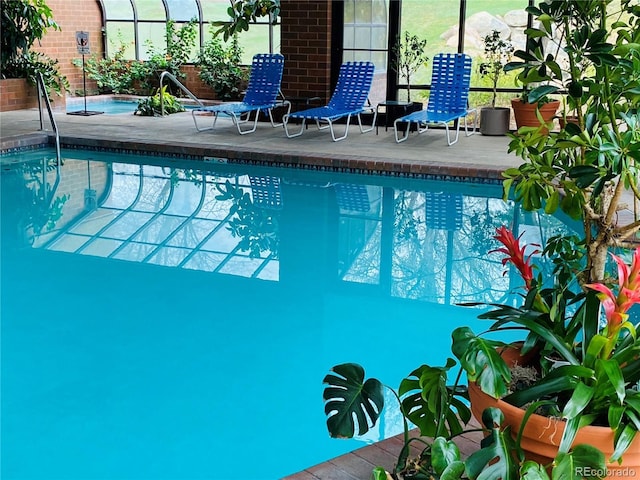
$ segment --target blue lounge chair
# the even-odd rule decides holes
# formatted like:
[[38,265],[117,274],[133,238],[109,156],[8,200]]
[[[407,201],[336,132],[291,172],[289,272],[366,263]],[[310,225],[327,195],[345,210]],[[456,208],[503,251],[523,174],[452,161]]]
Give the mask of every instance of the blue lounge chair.
[[[306,120],[315,120],[319,130],[330,128],[333,141],[341,140],[347,137],[351,116],[357,116],[361,134],[373,130],[374,126],[365,130],[362,125],[361,113],[368,111],[374,113],[373,125],[375,125],[376,115],[375,109],[367,102],[373,79],[374,65],[370,62],[346,62],[341,66],[337,85],[327,106],[313,108],[285,115],[283,119],[286,134],[288,138],[301,136],[305,129]],[[346,128],[343,136],[336,138],[334,130],[334,122],[346,117]],[[289,132],[288,124],[291,119],[302,119],[302,124],[300,130],[294,134]]]
[[[279,54],[256,54],[253,58],[248,86],[242,102],[229,102],[207,107],[201,107],[193,110],[192,114],[196,128],[199,132],[213,129],[220,113],[230,116],[241,135],[256,131],[258,118],[261,111],[267,112],[273,128],[283,123],[275,123],[272,116],[272,108],[283,105],[289,113],[291,107],[290,102],[278,98],[280,94],[280,88],[284,64],[284,57]],[[197,120],[198,113],[211,113],[214,117],[212,126],[200,129]],[[250,121],[250,116],[255,111],[255,118],[253,122],[253,126],[246,130],[241,130],[241,125]]]
[[[411,124],[416,122],[418,133],[424,133],[428,128],[428,124],[444,124],[446,132],[448,145],[452,145],[458,141],[460,126],[460,119],[464,117],[466,137],[470,135],[476,130],[476,124],[474,119],[473,131],[469,133],[467,118],[468,114],[477,110],[468,108],[468,100],[471,72],[471,58],[465,54],[437,54],[433,60],[433,69],[430,94],[427,109],[412,113],[399,118],[394,123],[395,140],[398,144],[408,139]],[[451,121],[455,121],[456,135],[452,142],[448,126]],[[400,123],[405,123],[406,127],[403,137],[399,137]]]

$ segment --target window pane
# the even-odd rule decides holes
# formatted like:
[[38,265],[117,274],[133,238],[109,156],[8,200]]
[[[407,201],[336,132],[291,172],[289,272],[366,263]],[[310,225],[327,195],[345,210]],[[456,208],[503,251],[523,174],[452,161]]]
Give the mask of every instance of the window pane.
[[372,17],[372,8],[371,1],[365,1],[357,1],[355,7],[355,23],[366,24],[371,23]]
[[374,25],[371,29],[371,48],[376,49],[387,49],[387,25],[385,24],[380,26]]
[[[242,63],[247,65],[251,64],[253,56],[257,53],[269,53],[269,24],[252,24],[248,31],[244,32],[238,36],[239,44],[243,50]],[[276,24],[273,28],[273,53],[280,53],[280,27]]]
[[139,20],[167,20],[166,12],[163,4],[161,0],[134,0],[135,2]]
[[195,0],[166,0],[169,10],[169,18],[178,21],[188,21],[194,18],[199,21],[199,14]]
[[352,26],[346,26],[345,24],[344,30],[343,43],[343,47],[346,49],[351,49],[355,47],[355,28]]
[[358,49],[367,49],[367,50],[371,48],[371,29],[369,26],[363,27],[359,26],[355,28],[355,48]]
[[159,23],[139,22],[138,26],[139,30],[140,56],[140,60],[147,60],[150,58],[152,51],[158,51],[162,52],[166,51],[166,39],[165,41],[166,26],[165,22]]
[[230,5],[228,0],[204,0],[201,2],[203,14],[203,20],[207,22],[214,21],[223,20],[227,20],[228,18],[227,10]]
[[388,9],[386,0],[372,0],[372,23],[380,23],[387,24]]
[[106,20],[122,20],[129,19],[134,20],[133,11],[130,0],[104,0],[103,3],[104,3]]
[[[464,39],[464,51],[472,57],[474,67],[471,86],[489,88],[493,86],[492,80],[489,76],[481,77],[478,72],[478,68],[484,57],[484,37],[490,34],[495,30],[499,31],[501,39],[511,42],[515,49],[524,49],[526,45],[526,38],[524,31],[527,26],[527,14],[525,10],[528,4],[528,0],[501,0],[493,2],[489,6],[485,0],[469,0],[467,4],[466,29]],[[491,102],[492,94],[488,92],[478,92],[470,95],[470,101],[475,105],[486,105]],[[498,88],[514,88],[516,71],[499,77]],[[509,106],[514,93],[504,93],[497,96],[496,101],[497,106]]]
[[135,59],[135,53],[134,30],[132,22],[116,22],[111,21],[106,22],[107,56],[112,58],[123,44],[125,47],[124,51],[125,59],[131,60]]

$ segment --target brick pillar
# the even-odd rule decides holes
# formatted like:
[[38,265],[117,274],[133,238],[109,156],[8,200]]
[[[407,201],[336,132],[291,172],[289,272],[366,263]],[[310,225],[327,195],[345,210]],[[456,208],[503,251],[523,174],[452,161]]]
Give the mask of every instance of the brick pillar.
[[327,102],[332,92],[330,84],[331,50],[331,0],[306,1],[294,0],[281,0],[281,52],[285,59],[285,67],[283,76],[282,87],[285,96],[292,97],[308,97],[317,96],[321,97],[323,103]]

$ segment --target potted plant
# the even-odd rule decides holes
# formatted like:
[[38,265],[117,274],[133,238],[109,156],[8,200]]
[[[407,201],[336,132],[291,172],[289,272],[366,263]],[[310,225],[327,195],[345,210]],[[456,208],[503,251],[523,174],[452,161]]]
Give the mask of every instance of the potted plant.
[[186,111],[184,107],[177,97],[171,94],[167,90],[167,85],[163,85],[162,90],[157,89],[154,95],[139,100],[134,115],[145,116],[162,116],[166,114],[172,114]]
[[427,40],[411,34],[405,30],[403,39],[399,37],[396,41],[393,50],[392,68],[401,78],[405,79],[407,86],[407,102],[411,102],[411,77],[422,66],[426,65],[429,59],[425,52]]
[[486,35],[483,40],[484,44],[484,60],[479,66],[479,72],[481,76],[490,80],[492,89],[492,97],[490,107],[482,107],[481,114],[480,132],[484,135],[504,135],[509,131],[510,119],[510,109],[506,107],[496,107],[497,88],[500,78],[504,73],[504,67],[510,60],[514,49],[511,42],[502,39],[498,30],[493,30],[491,34]]
[[[580,285],[567,267],[572,264],[570,254],[564,248],[574,248],[573,244],[562,239],[553,239],[543,252],[555,259],[556,267],[551,281],[545,282],[542,273],[535,277],[530,255],[525,255],[525,248],[509,229],[500,227],[496,236],[503,246],[495,251],[505,254],[503,264],[512,264],[522,277],[526,294],[522,306],[494,305],[494,309],[479,317],[495,321],[485,333],[492,335],[515,329],[523,331],[522,343],[515,346],[522,354],[530,354],[527,360],[518,355],[507,362],[500,349],[513,346],[475,334],[467,327],[460,327],[453,332],[453,351],[460,361],[470,380],[469,392],[474,413],[478,418],[485,407],[496,406],[503,411],[514,432],[519,432],[519,443],[532,459],[548,463],[559,453],[566,453],[574,442],[586,442],[597,447],[606,454],[610,475],[621,478],[631,469],[640,469],[640,436],[635,437],[638,429],[637,416],[640,412],[640,341],[635,336],[636,326],[628,318],[628,309],[640,300],[640,249],[635,249],[631,266],[614,255],[618,271],[618,279]],[[510,368],[516,363],[527,368],[527,383],[516,380]],[[536,423],[547,427],[534,431]],[[607,323],[601,323],[602,309]]]
[[[398,75],[406,81],[407,87],[407,95],[406,102],[384,101],[385,109],[385,127],[392,126],[394,121],[401,116],[424,109],[422,102],[413,102],[411,99],[411,81],[412,77],[418,70],[422,66],[426,65],[429,59],[425,52],[427,41],[405,30],[403,37],[398,37],[394,45],[391,67]],[[413,124],[412,129],[417,128]]]

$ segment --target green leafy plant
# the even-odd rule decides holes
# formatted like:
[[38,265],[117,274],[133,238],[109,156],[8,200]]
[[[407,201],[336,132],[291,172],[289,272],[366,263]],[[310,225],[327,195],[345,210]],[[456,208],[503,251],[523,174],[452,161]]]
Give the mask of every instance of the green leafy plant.
[[[587,265],[582,274],[582,284],[603,280],[608,250],[612,247],[628,246],[640,227],[640,222],[617,223],[617,213],[624,191],[639,199],[636,162],[640,157],[640,116],[637,109],[640,104],[640,80],[637,74],[640,63],[640,13],[632,1],[623,0],[618,4],[612,1],[559,1],[542,2],[539,7],[531,7],[527,10],[535,16],[540,26],[529,30],[528,51],[515,51],[514,56],[519,59],[504,68],[519,71],[518,77],[527,87],[529,100],[535,100],[547,95],[557,93],[561,85],[567,89],[567,103],[577,115],[577,124],[567,124],[563,130],[547,134],[535,128],[524,129],[513,136],[509,149],[524,160],[520,167],[505,170],[505,195],[511,191],[527,210],[545,209],[549,214],[559,210],[583,223]],[[552,49],[562,49],[566,62],[560,62]]]
[[[109,58],[101,58],[96,55],[93,55],[85,59],[84,66],[86,74],[88,78],[95,81],[100,93],[114,93],[118,94],[123,93],[128,94],[134,92],[133,86],[135,65],[138,63],[127,60],[125,55],[127,46],[122,40],[121,36],[119,36],[120,41],[115,49],[114,55]],[[82,60],[78,58],[71,62],[76,66],[82,68]]]
[[[133,79],[138,81],[143,92],[148,92],[158,87],[160,76],[164,70],[181,79],[186,78],[184,73],[180,72],[180,67],[189,61],[195,47],[198,22],[194,19],[178,28],[175,21],[171,20],[167,21],[165,29],[165,45],[161,48],[156,47],[150,40],[146,42],[148,61],[134,63],[133,72]],[[176,92],[171,90],[174,87],[169,87],[171,92],[175,94]]]
[[[484,392],[518,407],[546,405],[548,414],[567,420],[558,452],[567,453],[580,427],[587,425],[609,426],[615,433],[615,450],[610,462],[619,460],[635,437],[640,426],[637,420],[640,415],[640,393],[637,387],[640,380],[640,342],[636,337],[637,325],[629,321],[627,312],[634,303],[640,303],[640,249],[636,249],[630,266],[617,256],[613,257],[618,268],[618,279],[584,285],[585,291],[561,268],[557,268],[553,284],[545,288],[541,274],[534,278],[530,257],[525,257],[524,248],[511,232],[502,226],[495,237],[504,245],[495,251],[505,254],[505,264],[511,263],[522,277],[526,294],[523,306],[498,305],[478,317],[495,321],[484,335],[475,335],[467,326],[454,329],[452,350],[467,373],[469,380],[477,383]],[[487,334],[492,335],[515,329],[525,332],[522,353],[533,352],[538,360],[534,365],[539,373],[539,380],[522,390],[509,391],[512,374],[498,351],[506,343],[483,338]],[[605,311],[606,323],[601,325],[601,309]]]
[[220,21],[211,23],[219,29],[214,32],[214,36],[218,36],[222,33],[224,42],[238,33],[248,30],[251,22],[255,22],[258,18],[268,16],[271,22],[275,24],[280,12],[280,0],[230,0],[230,7],[226,10],[230,20],[226,22]]
[[164,114],[171,114],[185,111],[184,107],[176,97],[167,92],[167,86],[165,85],[161,90],[156,88],[156,93],[152,96],[139,100],[138,105],[134,114],[142,116],[160,116],[163,114],[162,107],[164,107]]
[[411,77],[419,68],[427,63],[429,58],[425,53],[425,49],[427,40],[411,34],[405,30],[404,36],[397,39],[393,49],[393,55],[392,66],[393,70],[397,72],[400,77],[405,79],[407,84],[407,101],[411,102]]
[[240,95],[243,87],[248,78],[248,71],[240,66],[242,50],[239,45],[237,35],[233,35],[229,45],[225,45],[219,38],[212,36],[204,45],[198,56],[196,66],[199,67],[199,77],[206,84],[213,88],[218,99],[223,100],[237,99]]
[[[481,448],[466,459],[462,459],[455,440],[458,435],[478,430],[464,427],[472,417],[467,402],[466,388],[458,384],[461,378],[459,372],[453,385],[447,385],[448,373],[457,363],[449,358],[444,367],[421,366],[401,382],[398,392],[373,378],[365,379],[364,369],[358,364],[343,364],[334,366],[324,380],[326,386],[323,394],[329,434],[335,438],[349,438],[367,433],[378,421],[385,405],[383,389],[387,387],[396,399],[404,424],[403,445],[390,476],[395,479],[418,480],[494,479],[513,480],[524,478],[549,479],[545,468],[536,462],[525,460],[508,427],[504,427],[504,416],[499,409],[492,407],[485,410],[482,416],[483,429],[487,435],[481,444]],[[553,478],[562,471],[568,479],[576,480],[583,477],[577,474],[582,468],[605,470],[604,457],[596,448],[586,445],[577,445],[573,450],[559,457],[553,467]],[[388,476],[384,466],[373,468],[372,478],[386,480]],[[419,444],[423,447],[417,457],[410,458],[411,444]],[[410,425],[415,425],[422,436],[416,437],[409,434]]]
[[3,78],[26,78],[34,85],[36,72],[42,73],[45,85],[49,89],[59,94],[69,89],[69,84],[66,78],[59,73],[57,60],[52,59],[44,54],[31,51],[31,47],[42,38],[48,29],[60,30],[58,24],[53,20],[52,11],[43,0],[2,0],[1,20],[2,42],[0,71]]
[[483,38],[484,48],[484,59],[479,65],[478,69],[481,76],[490,80],[492,88],[491,108],[495,108],[496,104],[498,81],[499,82],[501,76],[505,75],[504,67],[510,60],[514,50],[513,45],[508,41],[502,39],[498,30],[494,30]]

